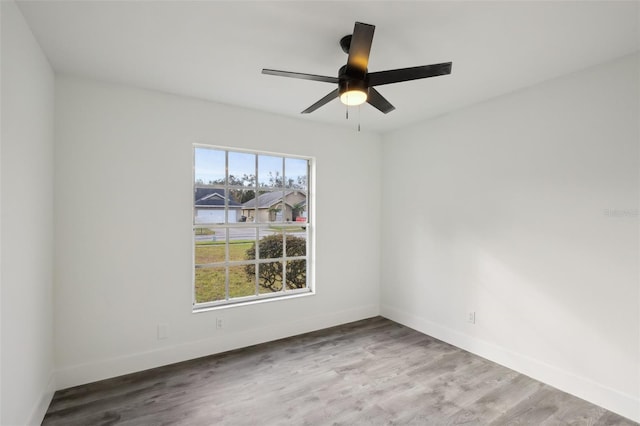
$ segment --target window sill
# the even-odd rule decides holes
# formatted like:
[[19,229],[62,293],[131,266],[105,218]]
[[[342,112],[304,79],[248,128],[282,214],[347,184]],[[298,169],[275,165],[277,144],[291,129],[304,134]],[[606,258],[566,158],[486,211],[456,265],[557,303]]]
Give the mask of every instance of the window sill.
[[220,310],[244,306],[264,303],[277,301],[288,300],[302,297],[306,297],[315,295],[315,291],[310,290],[301,291],[281,296],[274,296],[259,298],[252,297],[250,300],[242,300],[229,302],[225,301],[212,304],[203,304],[199,306],[197,305],[193,307],[192,312],[195,314],[209,311]]

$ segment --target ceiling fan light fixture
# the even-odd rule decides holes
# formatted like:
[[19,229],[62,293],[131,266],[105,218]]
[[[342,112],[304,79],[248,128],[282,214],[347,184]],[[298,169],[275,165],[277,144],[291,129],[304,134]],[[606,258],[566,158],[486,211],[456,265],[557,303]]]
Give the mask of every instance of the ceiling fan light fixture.
[[452,62],[442,63],[368,73],[369,58],[375,27],[374,25],[356,22],[352,34],[344,36],[340,41],[340,45],[343,51],[348,54],[347,63],[339,69],[337,77],[269,69],[263,69],[261,73],[271,75],[317,81],[334,84],[338,83],[338,87],[300,113],[308,114],[339,97],[342,103],[348,106],[360,105],[366,102],[386,115],[396,108],[376,90],[376,86],[408,81],[451,74]]
[[340,95],[340,99],[342,103],[348,106],[355,106],[360,105],[367,101],[368,96],[366,92],[359,89],[350,90],[345,92]]
[[345,67],[339,71],[341,72],[339,83],[339,89],[338,91],[341,102],[348,106],[355,106],[360,105],[367,101],[369,89],[365,80],[345,78],[343,72]]

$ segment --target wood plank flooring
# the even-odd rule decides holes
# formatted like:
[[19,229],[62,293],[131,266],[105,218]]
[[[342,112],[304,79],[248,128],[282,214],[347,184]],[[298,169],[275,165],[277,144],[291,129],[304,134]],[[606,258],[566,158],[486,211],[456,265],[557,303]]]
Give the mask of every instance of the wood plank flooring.
[[55,395],[44,420],[44,425],[390,425],[637,425],[632,421],[479,357],[383,318],[377,317],[320,331],[59,391]]

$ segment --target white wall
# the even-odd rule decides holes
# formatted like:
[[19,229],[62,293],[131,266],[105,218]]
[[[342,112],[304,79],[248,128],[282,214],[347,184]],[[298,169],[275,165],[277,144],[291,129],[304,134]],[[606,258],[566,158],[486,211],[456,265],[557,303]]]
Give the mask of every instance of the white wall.
[[[58,389],[376,315],[380,304],[383,315],[494,360],[639,421],[640,329],[638,274],[638,137],[638,56],[631,57],[556,80],[384,136],[382,146],[378,136],[147,91],[65,77],[56,78],[55,154],[53,150],[53,73],[13,2],[2,1],[2,138],[0,170],[1,196],[1,424],[39,423],[53,391],[52,348],[54,344]],[[191,144],[195,142],[315,156],[318,164],[317,296],[191,314]],[[51,280],[53,228],[56,235],[54,310]],[[169,339],[157,340],[157,324],[168,324]],[[477,311],[477,325],[465,323],[468,311]],[[352,262],[345,257],[345,240],[351,245]],[[215,318],[222,318],[226,328],[215,330]],[[381,242],[383,261],[381,288],[379,272]],[[52,318],[55,314],[55,345],[52,338]],[[161,213],[149,219],[149,209]],[[52,186],[55,155],[56,182]]]
[[53,112],[54,78],[52,70],[16,5],[13,1],[1,1],[1,59],[2,127],[0,152],[1,212],[0,280],[1,284],[1,403],[0,425],[40,424],[53,393],[53,315],[52,310],[53,186]]
[[[379,303],[379,259],[381,141],[379,136],[149,91],[58,76],[56,81],[55,222],[56,236],[55,305],[57,382],[61,388],[377,315]],[[203,143],[312,156],[317,159],[316,295],[194,314],[191,310],[192,242],[192,143]],[[157,340],[157,324],[168,324],[169,339]],[[224,319],[224,328],[216,331],[215,318]],[[348,220],[357,215],[360,221]]]
[[[381,313],[385,316],[486,357],[624,415],[640,421],[640,350],[638,214],[639,176],[639,77],[638,55],[554,80],[387,135],[383,138],[383,224],[404,217],[400,226],[383,226]],[[478,313],[475,326],[466,322],[469,310]]]

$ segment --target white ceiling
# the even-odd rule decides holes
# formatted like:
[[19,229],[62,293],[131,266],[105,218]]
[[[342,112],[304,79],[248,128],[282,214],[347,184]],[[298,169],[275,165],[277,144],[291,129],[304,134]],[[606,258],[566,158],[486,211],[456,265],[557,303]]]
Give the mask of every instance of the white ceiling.
[[377,88],[397,109],[386,116],[367,104],[359,110],[363,129],[384,132],[625,55],[640,50],[639,1],[533,1],[468,2],[450,1],[403,2],[399,1],[309,2],[263,1],[255,2],[233,1],[20,1],[19,7],[56,71],[147,88],[311,120],[356,127],[359,108],[352,108],[351,120],[345,121],[345,108],[337,99],[311,114],[302,116],[298,113],[335,88],[332,84],[262,75],[261,68],[269,68],[335,76],[347,58],[338,45],[340,37],[352,32],[355,20],[376,25],[368,70],[373,71],[453,61],[452,75],[383,86]]

